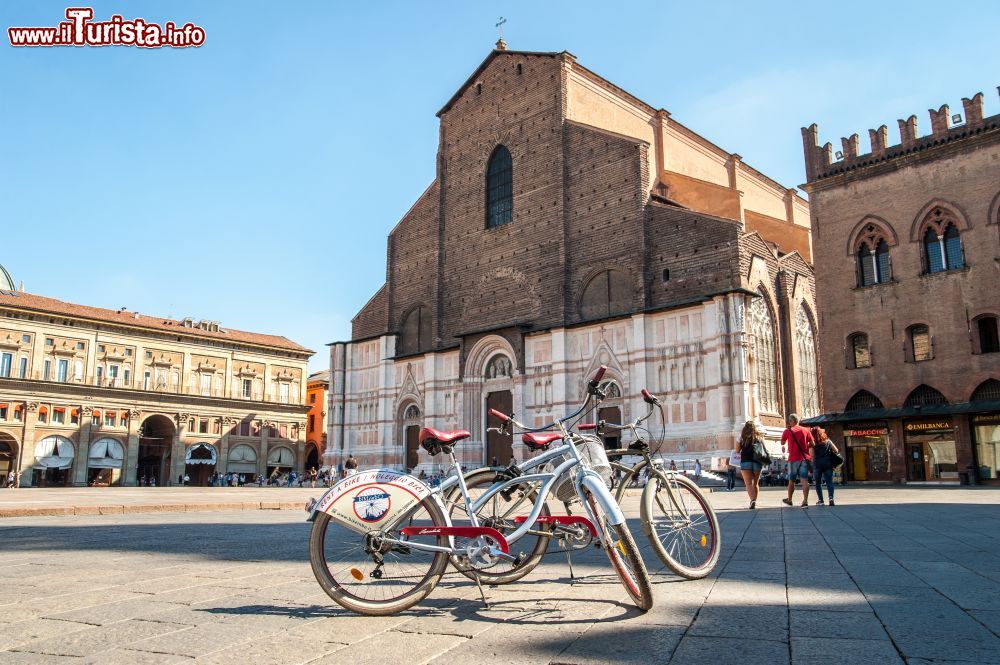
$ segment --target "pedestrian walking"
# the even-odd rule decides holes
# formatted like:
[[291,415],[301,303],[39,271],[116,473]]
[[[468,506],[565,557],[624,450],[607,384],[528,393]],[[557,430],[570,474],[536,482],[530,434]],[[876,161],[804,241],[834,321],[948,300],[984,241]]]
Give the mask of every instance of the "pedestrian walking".
[[672,471],[676,472],[678,470],[677,466],[676,461],[672,459],[669,466],[669,470]]
[[735,488],[736,476],[736,471],[737,467],[729,462],[727,465],[727,491],[731,491]]
[[830,506],[834,506],[834,491],[833,474],[834,466],[833,454],[839,455],[839,450],[828,437],[826,431],[820,427],[815,427],[810,431],[814,439],[813,458],[815,482],[817,497],[816,505],[824,505],[823,482],[827,486]]
[[791,506],[795,487],[795,481],[799,480],[803,494],[801,507],[808,508],[809,478],[811,467],[811,456],[810,451],[814,443],[812,435],[809,430],[799,425],[800,420],[797,414],[792,413],[787,417],[787,426],[782,435],[781,442],[783,454],[787,449],[789,462],[788,471],[787,498],[781,501],[787,505]]
[[758,497],[760,478],[763,466],[754,459],[754,444],[764,447],[763,434],[754,421],[746,421],[734,451],[738,451],[740,456],[740,468],[750,502],[749,509],[756,509],[756,501]]
[[8,489],[13,489],[16,485],[16,472],[12,469],[7,475],[6,481]]
[[345,472],[346,476],[351,476],[356,474],[358,470],[358,463],[353,454],[350,454],[344,465],[345,467]]
[[700,459],[696,459],[694,470],[694,475],[696,482],[702,477],[702,467]]

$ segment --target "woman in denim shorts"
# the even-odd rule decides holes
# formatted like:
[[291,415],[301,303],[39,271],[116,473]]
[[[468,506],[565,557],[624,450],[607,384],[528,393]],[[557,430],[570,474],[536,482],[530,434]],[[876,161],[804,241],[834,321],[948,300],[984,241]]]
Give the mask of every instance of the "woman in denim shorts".
[[741,461],[740,469],[750,501],[749,508],[755,510],[759,487],[759,481],[762,470],[762,465],[754,461],[753,450],[755,441],[759,441],[763,444],[763,436],[754,421],[747,421],[744,426],[739,439],[734,450],[739,452]]

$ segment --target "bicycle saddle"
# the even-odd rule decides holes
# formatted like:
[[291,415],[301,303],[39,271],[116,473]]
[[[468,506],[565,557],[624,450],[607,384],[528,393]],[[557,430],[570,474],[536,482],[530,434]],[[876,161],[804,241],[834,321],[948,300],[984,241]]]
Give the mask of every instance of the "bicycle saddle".
[[562,438],[562,434],[558,432],[546,433],[526,433],[522,434],[522,442],[530,449],[534,451],[543,450],[547,449],[551,443]]
[[424,427],[419,431],[418,438],[419,443],[429,454],[433,456],[443,451],[447,453],[451,451],[454,443],[463,439],[469,438],[472,435],[466,430],[442,431],[427,427]]

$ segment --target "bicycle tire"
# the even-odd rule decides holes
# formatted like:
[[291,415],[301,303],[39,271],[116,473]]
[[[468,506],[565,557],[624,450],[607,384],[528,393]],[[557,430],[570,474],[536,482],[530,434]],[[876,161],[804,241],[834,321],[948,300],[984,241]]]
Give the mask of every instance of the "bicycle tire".
[[[492,568],[477,570],[463,564],[458,557],[452,556],[451,563],[461,574],[475,581],[477,576],[482,583],[493,585],[507,584],[520,580],[535,569],[541,562],[551,540],[551,536],[536,536],[536,542],[531,550],[518,565],[509,569],[501,568],[508,562],[502,562]],[[489,487],[495,483],[496,471],[487,466],[467,473],[464,477],[467,486],[470,490],[479,487]],[[459,488],[456,484],[445,498],[445,505],[451,507],[450,512],[452,523],[458,525],[458,519],[466,515]],[[489,525],[506,535],[514,530],[509,525],[490,523]],[[537,492],[533,491],[528,497],[528,506],[533,505]],[[485,518],[496,516],[484,515],[482,510],[478,516],[482,525]],[[546,516],[550,514],[548,506],[544,505],[540,514]],[[543,524],[539,531],[551,531],[551,527]],[[455,514],[456,509],[460,510],[460,515]],[[527,535],[523,538],[529,538],[533,536]],[[498,573],[497,566],[502,571]]]
[[608,524],[607,516],[600,507],[600,503],[585,489],[585,498],[595,519],[594,526],[603,532],[602,547],[627,593],[640,611],[645,612],[653,607],[653,599],[650,577],[626,522],[619,525]]
[[[365,576],[360,567],[367,565],[361,553],[361,548],[348,546],[347,541],[352,536],[364,545],[366,535],[343,529],[334,536],[330,530],[330,525],[335,524],[328,514],[319,512],[312,524],[309,546],[310,563],[315,576],[321,587],[333,600],[346,609],[361,614],[374,616],[391,615],[407,609],[423,600],[438,584],[448,565],[448,554],[441,552],[431,553],[413,549],[410,554],[418,552],[420,557],[429,560],[428,571],[417,579],[409,590],[390,598],[361,598],[347,587],[351,586],[362,588],[357,582],[366,583],[370,577],[376,581],[369,583],[373,586],[383,581],[384,577]],[[338,569],[337,574],[331,572],[327,557],[328,535],[339,545],[347,546],[349,551],[357,551],[356,562],[338,562],[345,565],[356,564],[349,569]],[[430,497],[426,497],[417,505],[425,509],[433,526],[446,526],[446,521],[436,501]],[[448,547],[448,537],[438,535],[435,544],[444,547]],[[350,582],[346,576],[337,578],[343,570],[347,570],[355,582]]]
[[[700,579],[710,574],[718,562],[721,550],[721,531],[714,509],[694,482],[680,474],[668,474],[656,470],[643,491],[640,512],[642,526],[652,547],[660,559],[676,574],[687,579]],[[669,497],[659,498],[663,483],[673,495],[673,500]],[[691,516],[699,509],[703,517]]]

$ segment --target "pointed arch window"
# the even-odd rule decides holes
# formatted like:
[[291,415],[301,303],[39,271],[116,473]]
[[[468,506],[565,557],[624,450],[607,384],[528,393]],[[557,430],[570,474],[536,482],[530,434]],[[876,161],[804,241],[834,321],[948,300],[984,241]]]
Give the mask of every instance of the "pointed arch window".
[[941,392],[925,384],[922,384],[914,389],[907,398],[904,404],[905,407],[926,406],[931,405],[948,404],[947,400]]
[[750,330],[753,336],[753,354],[755,361],[759,405],[761,412],[780,413],[778,385],[778,370],[776,352],[775,330],[770,306],[764,294],[760,294],[751,301],[749,309]]
[[926,273],[934,273],[964,268],[964,255],[961,243],[958,221],[953,212],[944,207],[939,206],[932,209],[928,214],[923,223],[923,231],[921,235],[924,263]]
[[860,390],[854,394],[848,402],[845,408],[845,412],[849,412],[879,408],[884,408],[883,404],[879,398],[870,392],[865,390]]
[[873,223],[867,225],[859,238],[856,252],[858,284],[861,287],[890,282],[892,278],[892,274],[888,243],[885,232],[879,225]]
[[508,149],[502,145],[498,145],[489,159],[486,176],[486,228],[495,228],[513,221],[513,216],[512,157]]
[[796,313],[796,359],[798,367],[801,415],[808,418],[819,414],[818,385],[817,376],[818,376],[815,341],[815,334],[811,320],[804,306],[800,304]]

